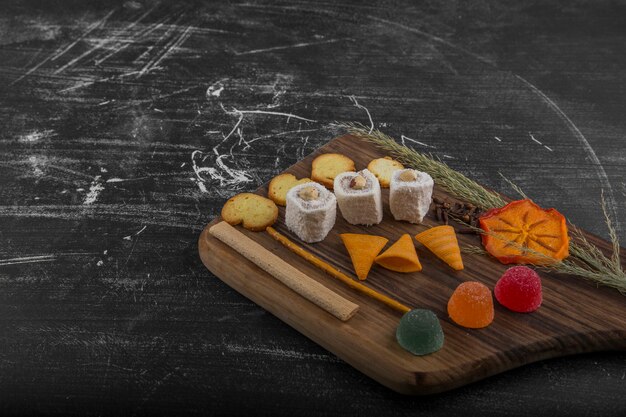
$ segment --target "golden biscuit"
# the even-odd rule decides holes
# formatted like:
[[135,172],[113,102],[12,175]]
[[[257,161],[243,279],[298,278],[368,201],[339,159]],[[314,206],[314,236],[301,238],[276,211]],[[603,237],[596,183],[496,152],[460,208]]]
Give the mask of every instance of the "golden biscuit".
[[313,181],[309,178],[303,178],[299,180],[292,174],[288,173],[284,173],[275,177],[270,181],[268,189],[268,197],[280,206],[286,206],[286,195],[289,190],[296,185]]
[[242,223],[244,228],[253,231],[263,231],[275,222],[278,216],[278,208],[275,203],[271,200],[256,194],[248,193],[241,193],[230,198],[223,207],[221,213],[222,218],[228,223],[232,225],[236,225]]
[[373,173],[378,179],[382,188],[389,188],[393,172],[400,169],[404,169],[404,165],[388,156],[387,157],[375,159],[371,161],[368,165],[367,169]]
[[321,154],[313,160],[311,178],[315,181],[320,183],[332,190],[333,188],[335,176],[341,173],[349,171],[355,171],[355,165],[353,161],[345,155],[333,153]]

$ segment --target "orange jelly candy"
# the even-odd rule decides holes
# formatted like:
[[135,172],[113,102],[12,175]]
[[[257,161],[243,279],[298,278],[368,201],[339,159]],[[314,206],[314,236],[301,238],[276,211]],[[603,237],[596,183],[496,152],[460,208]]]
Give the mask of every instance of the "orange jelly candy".
[[461,283],[456,289],[449,300],[448,305],[448,313],[451,319],[456,323],[461,326],[469,328],[482,328],[488,326],[494,320],[494,309],[491,291],[484,284],[473,281]]

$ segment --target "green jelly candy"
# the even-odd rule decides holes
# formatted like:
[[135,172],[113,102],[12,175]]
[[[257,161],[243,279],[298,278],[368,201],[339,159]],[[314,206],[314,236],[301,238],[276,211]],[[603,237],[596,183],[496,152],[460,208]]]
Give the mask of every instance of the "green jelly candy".
[[400,321],[396,331],[396,337],[399,344],[405,349],[415,355],[426,355],[438,351],[443,346],[444,340],[444,334],[437,316],[431,310],[423,309],[415,309],[404,314]]

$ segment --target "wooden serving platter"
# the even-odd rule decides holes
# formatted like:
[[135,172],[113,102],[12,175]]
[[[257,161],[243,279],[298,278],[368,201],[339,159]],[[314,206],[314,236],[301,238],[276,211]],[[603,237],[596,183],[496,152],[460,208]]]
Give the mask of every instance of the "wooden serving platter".
[[[579,278],[563,275],[541,273],[544,299],[541,309],[531,314],[513,313],[495,302],[495,321],[485,329],[465,329],[454,324],[447,315],[447,301],[454,290],[462,281],[479,280],[491,289],[507,267],[487,256],[463,254],[465,270],[455,272],[416,242],[423,269],[420,273],[400,274],[374,266],[365,284],[414,308],[432,309],[440,319],[445,335],[445,344],[439,352],[424,356],[415,356],[402,349],[396,341],[395,333],[401,314],[378,302],[352,290],[291,252],[264,232],[250,232],[238,226],[246,235],[319,282],[360,306],[356,315],[347,322],[342,322],[292,291],[208,233],[208,228],[221,219],[214,219],[199,238],[199,252],[204,265],[220,279],[300,332],[365,374],[396,391],[407,394],[428,394],[446,391],[525,364],[548,358],[593,351],[626,349],[626,297],[609,288],[600,288]],[[394,221],[388,207],[389,189],[383,189],[384,220],[381,224],[370,227],[349,225],[337,211],[336,225],[322,243],[304,244],[284,226],[284,207],[274,227],[293,241],[356,279],[350,259],[339,237],[339,233],[369,233],[384,236],[392,242],[405,233],[414,235],[430,226],[441,224],[429,213],[422,226]],[[286,170],[299,178],[310,176],[311,162],[319,153],[337,152],[348,155],[355,161],[357,170],[365,168],[372,159],[384,156],[382,151],[354,137],[346,135],[336,139]],[[480,245],[478,236],[458,234],[459,243]],[[609,243],[589,234],[589,239],[604,250],[609,250]],[[455,202],[435,185],[434,195]],[[268,187],[264,185],[256,191],[265,197]],[[621,249],[622,259],[626,259],[626,251]]]

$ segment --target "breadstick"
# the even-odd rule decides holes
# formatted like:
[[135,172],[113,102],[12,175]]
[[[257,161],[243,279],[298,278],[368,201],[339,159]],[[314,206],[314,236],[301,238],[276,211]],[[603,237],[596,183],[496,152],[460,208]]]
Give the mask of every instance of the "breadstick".
[[226,222],[222,221],[214,225],[209,229],[209,233],[236,251],[294,291],[342,321],[348,321],[357,311],[359,306],[344,298],[303,273],[248,237]]
[[338,279],[350,287],[400,312],[405,313],[411,310],[410,308],[352,279],[329,264],[318,258],[314,255],[290,241],[287,237],[283,235],[270,226],[266,230],[271,236],[282,244],[287,248],[301,257],[330,275]]

